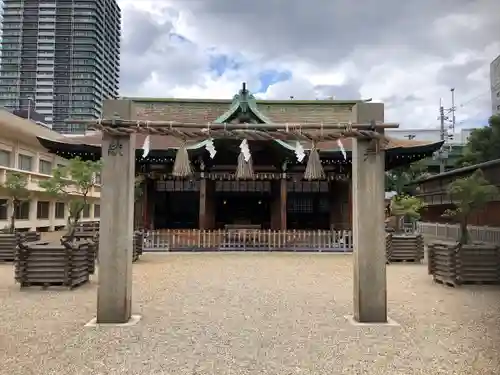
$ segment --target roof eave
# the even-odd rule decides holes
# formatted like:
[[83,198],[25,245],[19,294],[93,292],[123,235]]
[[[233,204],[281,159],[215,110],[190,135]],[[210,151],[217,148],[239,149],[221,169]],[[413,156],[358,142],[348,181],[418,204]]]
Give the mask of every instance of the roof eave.
[[500,165],[500,159],[497,159],[489,161],[469,166],[459,168],[449,171],[431,176],[421,179],[414,181],[414,184],[419,184],[434,180],[437,180],[442,178],[455,176],[459,176],[473,172],[478,169],[486,168],[490,168],[495,166]]

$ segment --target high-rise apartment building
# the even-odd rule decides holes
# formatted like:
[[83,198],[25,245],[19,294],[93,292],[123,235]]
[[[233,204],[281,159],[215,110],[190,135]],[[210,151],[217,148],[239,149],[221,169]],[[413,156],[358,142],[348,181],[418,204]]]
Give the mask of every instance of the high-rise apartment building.
[[500,114],[500,55],[491,63],[490,68],[491,94],[492,108],[492,114]]
[[2,59],[0,65],[0,105],[11,110],[33,108],[39,113],[44,115],[54,130],[67,133],[83,131],[81,127],[64,123],[67,118],[90,119],[98,118],[102,112],[103,99],[115,99],[118,95],[120,56],[121,12],[116,0],[3,0],[3,24]]
[[500,55],[494,60],[493,60],[490,66],[490,77],[491,91],[492,113],[495,114],[500,114]]

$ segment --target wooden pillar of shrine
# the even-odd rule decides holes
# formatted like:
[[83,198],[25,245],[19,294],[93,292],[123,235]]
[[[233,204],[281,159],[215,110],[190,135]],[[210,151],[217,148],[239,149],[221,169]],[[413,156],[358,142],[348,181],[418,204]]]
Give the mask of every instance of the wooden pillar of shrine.
[[149,183],[149,179],[146,177],[142,187],[143,189],[143,193],[142,214],[142,225],[143,229],[149,229]]
[[328,194],[330,210],[329,215],[329,219],[330,229],[339,230],[339,216],[341,213],[341,207],[339,207],[338,190],[338,182],[334,180],[333,181],[329,181],[328,186]]
[[287,184],[286,173],[284,172],[281,177],[279,181],[279,210],[280,226],[280,230],[287,230]]
[[134,210],[135,147],[135,134],[121,135],[111,135],[104,132],[102,141],[103,159],[101,197],[101,213],[99,243],[99,274],[97,298],[97,314],[96,323],[100,324],[104,323],[119,324],[127,323],[131,317],[132,285],[132,265]]
[[271,183],[271,192],[270,217],[271,215],[270,222],[270,228],[273,230],[281,230],[281,216],[280,209],[281,205],[280,200],[280,180],[272,180]]
[[205,176],[205,172],[201,172],[200,182],[199,197],[199,229],[204,230],[208,229],[207,226],[207,180]]
[[280,179],[271,181],[271,204],[270,208],[271,222],[271,229],[276,230],[287,230],[287,184],[286,175],[287,174],[283,173]]
[[[214,204],[215,181],[211,180],[207,178],[207,173],[202,170],[200,175],[199,206],[199,229],[204,230],[213,229],[215,225]],[[202,167],[204,169],[203,164]]]
[[330,213],[329,215],[330,219],[330,228],[337,230],[352,230],[351,217],[351,213],[352,209],[350,199],[351,195],[350,188],[351,190],[351,185],[349,181],[339,180],[334,180],[329,182],[329,191]]
[[210,179],[207,179],[206,186],[206,195],[207,199],[206,204],[206,220],[208,229],[215,229],[216,221],[216,202],[215,198],[216,182]]

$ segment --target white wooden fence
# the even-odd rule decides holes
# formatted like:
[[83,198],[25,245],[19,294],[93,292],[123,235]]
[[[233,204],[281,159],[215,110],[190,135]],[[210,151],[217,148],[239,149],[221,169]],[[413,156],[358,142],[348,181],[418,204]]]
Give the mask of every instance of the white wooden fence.
[[352,252],[352,231],[338,231],[326,230],[308,231],[304,230],[300,231],[291,230],[283,231],[243,229],[231,230],[193,230],[154,230],[145,232],[144,247],[144,252],[181,251],[300,251],[323,252]]
[[[417,231],[425,236],[454,240],[459,240],[460,236],[460,230],[459,225],[451,224],[446,224],[423,222],[417,222]],[[500,244],[500,228],[496,227],[476,226],[472,226],[468,226],[469,235],[472,241],[478,241],[482,242]]]

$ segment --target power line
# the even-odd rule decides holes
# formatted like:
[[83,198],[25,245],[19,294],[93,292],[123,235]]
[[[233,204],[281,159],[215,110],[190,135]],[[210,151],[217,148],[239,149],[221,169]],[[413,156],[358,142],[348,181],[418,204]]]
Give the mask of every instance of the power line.
[[[484,92],[479,94],[472,98],[462,103],[457,106],[455,106],[455,110],[458,108],[462,108],[472,103],[486,95],[490,93],[490,90],[488,90]],[[450,114],[452,111],[453,107],[449,109],[448,109],[446,113],[444,114]]]
[[458,106],[454,105],[454,89],[451,89],[452,93],[452,107],[445,110],[445,121],[450,121],[447,115],[452,114],[450,129],[453,129],[453,133],[455,131],[455,127],[461,127],[461,125],[470,120],[470,118],[482,112],[482,109],[474,111],[474,115],[470,116],[466,119],[456,122],[455,113],[458,109],[464,108],[466,106],[474,102],[488,94],[490,94],[490,90],[487,90],[458,105]]
[[476,116],[482,113],[484,111],[481,109],[473,112],[473,114],[468,116],[469,117],[460,121],[455,125],[460,126],[465,123],[469,121]]

